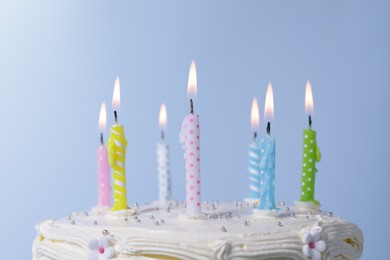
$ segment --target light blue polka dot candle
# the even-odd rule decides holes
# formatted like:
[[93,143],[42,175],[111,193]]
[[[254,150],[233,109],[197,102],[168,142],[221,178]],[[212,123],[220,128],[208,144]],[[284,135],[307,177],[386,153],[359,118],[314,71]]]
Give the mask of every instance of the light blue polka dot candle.
[[272,136],[261,137],[259,144],[260,146],[261,156],[261,160],[259,165],[260,171],[260,210],[271,210],[275,209],[275,140]]
[[271,83],[269,83],[267,89],[265,105],[265,118],[268,119],[267,128],[267,136],[261,138],[259,142],[260,149],[260,153],[261,157],[259,166],[260,170],[260,204],[258,209],[263,210],[275,210],[275,139],[270,136],[270,121],[274,116],[273,92]]

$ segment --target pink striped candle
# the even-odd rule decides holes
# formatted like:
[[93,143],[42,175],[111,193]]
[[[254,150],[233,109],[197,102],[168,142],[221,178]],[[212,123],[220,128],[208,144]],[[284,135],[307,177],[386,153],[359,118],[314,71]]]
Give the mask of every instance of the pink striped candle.
[[101,133],[101,144],[97,150],[97,161],[98,183],[98,202],[97,207],[110,207],[111,191],[109,177],[108,153],[103,141],[103,132],[106,127],[106,120],[107,116],[105,103],[103,101],[101,108],[99,118],[99,129]]
[[197,86],[196,71],[196,66],[194,61],[192,61],[189,74],[188,87],[188,94],[191,106],[190,114],[184,118],[180,133],[180,141],[184,150],[184,156],[186,167],[186,211],[187,215],[193,216],[201,214],[201,201],[200,178],[200,138],[199,115],[194,115],[192,99],[196,97]]

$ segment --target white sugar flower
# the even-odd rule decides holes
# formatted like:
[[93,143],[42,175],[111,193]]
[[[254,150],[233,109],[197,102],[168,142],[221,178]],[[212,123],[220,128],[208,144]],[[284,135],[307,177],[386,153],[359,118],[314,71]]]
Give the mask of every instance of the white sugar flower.
[[308,233],[305,233],[302,237],[302,241],[305,245],[303,247],[303,254],[307,257],[311,257],[311,259],[316,260],[320,260],[321,258],[321,252],[325,251],[326,247],[326,243],[322,240],[320,240],[320,232],[317,230],[313,230]]
[[114,255],[114,249],[110,246],[110,242],[108,238],[106,237],[102,237],[98,240],[99,239],[93,239],[89,241],[88,246],[91,251],[88,255],[88,260],[103,260],[112,258]]

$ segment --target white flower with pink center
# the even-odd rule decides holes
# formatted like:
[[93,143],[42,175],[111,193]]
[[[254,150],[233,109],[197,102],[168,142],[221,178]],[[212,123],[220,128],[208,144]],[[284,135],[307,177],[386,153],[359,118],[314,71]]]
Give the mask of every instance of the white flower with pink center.
[[88,246],[91,251],[88,255],[88,260],[102,260],[109,259],[113,257],[115,253],[113,248],[110,246],[110,242],[108,238],[106,237],[102,237],[98,240],[99,239],[93,239],[89,241]]
[[305,245],[303,247],[303,254],[307,257],[311,257],[311,259],[316,260],[321,260],[321,252],[324,252],[326,249],[326,243],[322,240],[320,240],[320,232],[317,230],[313,230],[304,234],[302,237],[302,241]]

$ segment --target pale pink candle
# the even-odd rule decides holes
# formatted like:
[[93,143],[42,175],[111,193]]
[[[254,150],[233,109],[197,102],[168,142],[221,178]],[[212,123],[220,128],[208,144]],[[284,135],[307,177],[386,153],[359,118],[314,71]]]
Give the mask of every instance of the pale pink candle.
[[192,216],[201,214],[201,202],[200,169],[200,139],[199,116],[194,114],[193,107],[193,99],[196,95],[197,82],[196,75],[196,66],[194,61],[193,61],[190,68],[188,84],[188,96],[189,96],[191,105],[190,114],[184,118],[181,128],[180,135],[180,141],[184,150],[184,156],[186,167],[186,211],[187,215],[192,215]]
[[106,120],[107,116],[105,103],[103,101],[101,108],[99,118],[99,129],[101,133],[101,143],[97,150],[97,161],[98,183],[98,202],[97,207],[110,207],[111,192],[110,183],[109,169],[108,158],[108,153],[103,141],[103,132],[106,126]]

